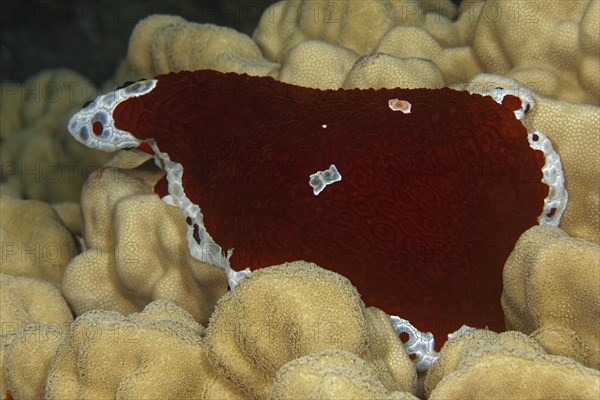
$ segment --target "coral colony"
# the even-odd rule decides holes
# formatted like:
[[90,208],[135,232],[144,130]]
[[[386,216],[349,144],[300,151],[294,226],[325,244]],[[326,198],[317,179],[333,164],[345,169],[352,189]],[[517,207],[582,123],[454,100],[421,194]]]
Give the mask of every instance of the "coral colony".
[[410,335],[406,345],[420,370],[426,370],[435,359],[434,334],[439,348],[450,332],[469,330],[463,326],[504,330],[504,318],[499,300],[502,290],[502,267],[520,235],[536,223],[557,225],[567,201],[560,161],[547,138],[541,132],[528,133],[519,120],[534,105],[532,100],[499,88],[483,95],[444,89],[321,90],[292,86],[269,78],[205,70],[169,74],[138,82],[96,99],[76,114],[69,123],[69,133],[88,147],[111,151],[123,148],[137,148],[154,155],[156,163],[166,172],[166,191],[156,186],[166,203],[180,208],[189,220],[188,243],[192,257],[226,269],[231,289],[252,270],[295,260],[306,260],[346,276],[357,287],[365,303],[401,317],[391,317],[396,330]]

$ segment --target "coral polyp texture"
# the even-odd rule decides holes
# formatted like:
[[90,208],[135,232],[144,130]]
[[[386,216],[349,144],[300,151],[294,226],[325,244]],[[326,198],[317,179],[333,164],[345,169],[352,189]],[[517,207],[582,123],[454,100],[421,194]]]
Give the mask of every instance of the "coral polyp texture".
[[157,396],[167,398],[239,398],[240,394],[225,380],[215,374],[206,358],[203,340],[204,328],[186,311],[163,299],[148,304],[141,313],[133,313],[126,317],[114,311],[97,310],[86,313],[74,322],[52,358],[45,386],[45,393],[47,399],[103,398],[147,398],[149,389]]
[[[529,334],[539,342],[548,353],[568,356],[589,367],[600,368],[600,287],[600,245],[570,237],[558,228],[546,226],[536,226],[524,233],[517,243],[504,268],[504,291],[502,297],[502,304],[506,318],[507,328],[516,330]],[[549,292],[553,293],[551,299],[545,294]]]
[[91,150],[71,140],[65,127],[71,113],[80,107],[82,103],[88,100],[87,96],[95,96],[99,91],[89,80],[77,73],[62,68],[43,71],[21,84],[6,82],[2,83],[1,122],[1,140],[0,157],[2,161],[0,172],[2,194],[9,194],[13,197],[39,200],[54,203],[79,200],[79,194],[82,183],[90,172],[110,159],[110,156],[102,152]]
[[2,245],[0,272],[18,276],[28,276],[38,278],[58,284],[62,281],[64,270],[67,264],[78,252],[76,241],[56,211],[47,203],[35,200],[23,200],[7,196],[0,196],[0,241]]
[[[188,21],[177,15],[148,15],[132,31],[126,60],[99,90],[84,77],[65,69],[44,70],[23,84],[2,81],[0,109],[0,397],[64,399],[105,398],[303,399],[410,399],[551,398],[598,399],[600,395],[600,43],[600,0],[522,2],[423,0],[335,1],[284,0],[267,7],[251,36],[224,27]],[[92,89],[59,96],[56,90],[75,87]],[[36,88],[50,88],[41,97]]]
[[600,395],[600,374],[598,370],[586,367],[568,357],[547,355],[536,341],[519,332],[508,331],[500,334],[483,330],[473,331],[448,341],[444,346],[438,362],[430,371],[425,381],[426,391],[430,399],[493,398],[527,398],[544,399],[557,397],[591,399]]
[[8,387],[17,398],[41,398],[44,394],[44,383],[47,376],[50,359],[73,320],[69,307],[58,289],[51,283],[30,277],[16,276],[0,273],[0,324],[1,328],[0,337],[0,389],[4,395]]
[[156,299],[170,300],[192,314],[197,321],[206,323],[218,298],[224,294],[227,288],[226,274],[217,267],[193,259],[187,250],[185,218],[178,210],[162,202],[158,196],[152,192],[152,185],[161,176],[160,172],[140,168],[132,170],[113,168],[99,169],[91,174],[83,188],[81,201],[84,217],[84,249],[67,267],[62,284],[63,293],[77,314],[101,308],[127,314],[142,310],[145,305]]
[[305,262],[293,262],[256,271],[220,300],[210,322],[206,336],[207,354],[212,363],[224,375],[254,398],[266,398],[271,391],[276,374],[284,364],[304,356],[329,349],[344,350],[363,358],[371,371],[371,375],[378,376],[379,385],[391,391],[401,391],[414,392],[416,388],[416,372],[406,352],[398,340],[391,324],[382,311],[372,308],[365,308],[356,290],[348,280],[339,275]]

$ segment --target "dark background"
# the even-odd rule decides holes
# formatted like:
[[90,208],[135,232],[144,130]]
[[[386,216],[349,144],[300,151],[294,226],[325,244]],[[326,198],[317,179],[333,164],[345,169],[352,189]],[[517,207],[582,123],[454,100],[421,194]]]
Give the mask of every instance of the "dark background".
[[155,13],[178,15],[190,21],[228,26],[250,35],[258,23],[263,10],[277,0],[0,0],[0,80],[5,81],[9,80],[22,82],[34,74],[46,68],[63,67],[74,69],[98,84],[111,76],[119,61],[125,57],[130,33],[137,22],[147,16]]
[[[0,0],[0,80],[22,82],[34,74],[46,68],[65,67],[78,71],[98,85],[112,75],[119,61],[126,56],[128,39],[133,28],[140,19],[155,13],[178,15],[192,22],[209,23],[231,27],[250,36],[258,23],[263,10],[278,0]],[[452,0],[458,5],[461,0]],[[375,0],[353,0],[358,1],[379,1]]]

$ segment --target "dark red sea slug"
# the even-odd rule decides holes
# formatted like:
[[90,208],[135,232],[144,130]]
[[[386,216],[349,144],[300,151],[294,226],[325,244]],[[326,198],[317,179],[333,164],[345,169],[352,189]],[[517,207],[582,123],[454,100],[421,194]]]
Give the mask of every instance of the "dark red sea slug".
[[[513,113],[519,99],[498,104],[492,98],[449,89],[318,90],[288,85],[269,78],[197,70],[157,77],[155,87],[147,93],[121,101],[112,113],[115,128],[132,133],[138,139],[154,139],[159,149],[184,168],[183,187],[189,199],[201,208],[205,229],[223,249],[235,249],[230,261],[233,269],[260,268],[298,259],[310,261],[346,276],[359,289],[365,304],[406,319],[422,331],[432,331],[442,345],[446,335],[464,325],[503,331],[504,319],[500,303],[503,265],[519,236],[538,221],[549,189],[541,180],[544,154],[529,147],[526,129]],[[326,185],[317,196],[313,185],[330,178],[332,164],[342,179]],[[409,103],[408,113],[393,110],[391,100]]]

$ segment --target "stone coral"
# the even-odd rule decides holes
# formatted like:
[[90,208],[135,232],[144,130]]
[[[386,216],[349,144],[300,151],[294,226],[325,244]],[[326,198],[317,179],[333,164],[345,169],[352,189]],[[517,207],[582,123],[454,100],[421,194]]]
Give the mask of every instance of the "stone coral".
[[[362,57],[386,54],[400,59],[367,72],[368,82],[384,82],[388,85],[401,85],[403,80],[381,81],[399,70],[408,82],[419,80],[419,87],[444,86],[467,81],[484,72],[506,75],[532,87],[544,96],[579,103],[600,104],[600,81],[598,77],[600,41],[597,29],[600,12],[598,1],[580,0],[569,3],[526,3],[516,0],[501,3],[464,1],[459,10],[449,1],[415,1],[411,0],[366,2],[336,1],[319,4],[309,1],[287,0],[272,4],[264,13],[251,39],[244,35],[211,25],[190,23],[178,17],[154,16],[140,22],[134,31],[129,49],[129,61],[140,77],[175,71],[213,68],[225,72],[244,72],[254,75],[268,75],[287,82],[326,89],[346,81],[351,65]],[[359,87],[347,83],[338,87]],[[405,62],[401,68],[396,64]]]
[[[257,45],[248,36],[229,28],[208,24],[191,23],[179,17],[164,15],[153,15],[139,22],[130,39],[129,48],[129,62],[138,75],[150,78],[160,74],[185,70],[212,69],[228,72],[238,72],[264,76],[279,66],[265,59]],[[191,46],[197,51],[187,51]]]
[[454,30],[451,20],[457,17],[455,6],[447,0],[418,2],[410,0],[369,2],[337,1],[317,4],[306,1],[288,0],[273,4],[264,12],[253,37],[267,58],[274,61],[281,61],[287,51],[302,42],[310,40],[320,40],[349,49],[360,55],[372,53],[376,50],[379,39],[396,25],[407,25],[426,26],[444,38],[452,37],[448,33]]
[[589,367],[600,368],[600,284],[600,245],[569,237],[559,228],[544,226],[536,226],[525,232],[520,238],[506,263],[504,270],[504,289],[502,297],[502,305],[505,313],[507,328],[517,330],[529,334],[539,342],[548,353],[567,356]]
[[[2,328],[0,334],[1,343],[0,348],[0,389],[3,394],[10,387],[13,394],[19,398],[41,398],[43,393],[43,383],[47,374],[49,358],[58,345],[63,333],[68,329],[73,317],[68,306],[57,288],[52,284],[41,280],[28,277],[16,277],[0,272],[0,324]],[[35,364],[30,361],[36,359]]]
[[[140,312],[125,316],[113,311],[96,310],[84,313],[70,326],[67,333],[44,327],[36,329],[39,335],[51,336],[55,340],[38,343],[18,342],[10,348],[7,367],[12,393],[42,395],[49,399],[98,397],[139,398],[150,392],[166,398],[261,398],[284,399],[302,392],[308,383],[322,399],[345,394],[360,398],[415,399],[416,371],[385,313],[375,308],[365,309],[356,291],[346,279],[337,274],[303,262],[294,262],[257,271],[219,301],[207,329],[196,322],[192,315],[170,302],[161,299],[151,302]],[[23,361],[32,357],[35,350],[48,370],[44,368],[34,374],[35,380],[28,386]],[[305,380],[315,373],[322,378],[318,387]]]
[[[284,1],[272,5],[264,13],[252,39],[229,29],[207,24],[190,23],[179,17],[159,15],[149,17],[139,22],[130,39],[128,58],[135,72],[142,78],[182,70],[214,69],[224,72],[235,72],[263,76],[272,76],[282,81],[304,86],[324,89],[366,87],[443,87],[445,79],[433,60],[443,65],[442,70],[449,73],[448,80],[458,79],[451,73],[457,65],[464,66],[465,61],[471,64],[474,71],[480,71],[467,45],[467,33],[474,17],[464,17],[454,24],[444,15],[456,17],[456,11],[452,3],[444,1],[431,2],[425,9],[420,8],[418,3],[413,1],[393,2],[329,2],[323,6],[304,1]],[[422,57],[422,53],[402,53],[401,49],[406,47],[405,40],[412,38],[401,31],[385,34],[397,24],[407,24],[435,42],[436,50],[426,53],[432,58]],[[435,39],[420,26],[429,27],[434,33]],[[370,26],[371,32],[366,35],[362,32],[365,26]],[[389,53],[385,56],[381,54],[366,58],[370,53]],[[453,46],[458,47],[444,50],[439,46]]]
[[26,325],[15,337],[6,349],[4,357],[4,370],[6,374],[7,385],[13,398],[20,399],[39,399],[44,398],[46,381],[52,358],[65,335],[64,331],[52,325],[40,324]]
[[536,342],[526,335],[519,332],[507,332],[500,334],[487,330],[474,330],[457,337],[450,339],[442,349],[443,354],[428,372],[425,381],[425,389],[428,394],[445,378],[459,367],[460,363],[487,346],[494,345],[509,347],[526,351],[544,353],[543,348]]
[[35,277],[58,284],[62,281],[64,269],[69,261],[77,254],[78,250],[74,237],[67,229],[57,213],[47,203],[33,200],[22,200],[5,196],[0,196],[0,255],[2,259],[0,265],[0,271],[11,275]]
[[60,292],[55,285],[41,280],[28,277],[17,277],[2,273],[0,277],[0,284],[2,289],[0,293],[2,308],[0,308],[0,319],[3,328],[2,333],[16,333],[25,325],[34,323],[49,324],[61,329],[66,330],[73,319],[71,312]]
[[343,87],[347,89],[391,88],[395,87],[410,88],[438,88],[444,86],[444,80],[439,70],[431,61],[413,58],[403,59],[386,54],[378,53],[373,55],[363,57],[356,62],[346,76]]
[[226,381],[214,373],[205,355],[203,340],[204,328],[196,322],[192,316],[184,310],[167,301],[157,300],[147,305],[142,312],[132,314],[127,317],[115,312],[98,310],[85,313],[74,322],[52,359],[46,385],[46,399],[69,399],[102,398],[133,399],[147,398],[150,393],[156,398],[174,399],[187,398],[217,399],[232,398],[246,398]]
[[527,2],[517,1],[484,3],[480,18],[474,32],[473,49],[478,61],[486,72],[512,77],[533,88],[541,95],[577,103],[600,104],[600,59],[598,55],[600,51],[600,36],[597,29],[600,24],[600,2],[592,0],[581,0],[566,3],[558,2]]
[[56,212],[67,229],[72,235],[80,237],[82,235],[83,223],[80,204],[77,202],[61,202],[51,205],[55,212]]
[[96,97],[98,90],[87,78],[66,69],[46,70],[31,78],[22,85],[11,83],[3,83],[2,128],[0,157],[3,161],[0,176],[1,181],[10,187],[18,197],[41,200],[51,202],[78,201],[81,186],[87,175],[111,157],[105,153],[91,150],[73,141],[67,133],[66,125],[71,114],[87,100]]
[[364,360],[378,378],[380,385],[391,391],[414,391],[416,387],[416,373],[405,350],[401,346],[389,321],[384,319],[380,311],[367,312],[356,290],[348,280],[337,274],[306,262],[292,262],[255,271],[219,301],[209,323],[206,339],[207,352],[211,364],[245,393],[254,398],[266,398],[273,389],[273,382],[279,369],[292,360],[329,349],[337,349],[352,353]]
[[280,69],[277,78],[284,82],[300,86],[325,89],[336,89],[344,85],[345,76],[360,56],[351,50],[325,42],[316,40],[312,40],[299,43],[287,52]]
[[126,170],[115,168],[106,168],[93,172],[86,182],[82,191],[82,206],[84,222],[84,251],[70,262],[66,269],[62,286],[65,296],[77,314],[97,309],[113,310],[126,314],[138,311],[153,300],[164,299],[171,301],[188,311],[201,323],[206,323],[216,301],[227,289],[226,273],[217,267],[199,262],[190,256],[187,246],[185,220],[179,209],[166,205],[151,189],[161,174],[151,169]]
[[366,362],[354,354],[346,351],[332,349],[307,355],[291,361],[283,366],[277,374],[270,399],[275,400],[293,400],[302,398],[321,399],[341,398],[345,399],[372,399],[417,400],[417,397],[407,392],[390,392],[380,381],[378,376],[369,366]]
[[425,382],[428,398],[432,400],[440,399],[519,398],[538,399],[559,398],[595,399],[600,395],[600,374],[597,370],[585,367],[568,357],[546,355],[535,342],[526,336],[517,332],[507,332],[500,334],[487,331],[475,331],[447,341],[442,349],[439,361],[428,374]]
[[[447,27],[452,31],[443,36],[439,35],[434,36],[429,32],[421,27],[408,25],[399,25],[389,30],[379,41],[376,52],[391,55],[398,58],[416,61],[427,61],[431,63],[429,69],[435,68],[438,72],[439,77],[435,76],[438,81],[431,82],[442,87],[454,82],[464,82],[482,71],[474,55],[467,36],[459,33],[462,27],[472,23],[474,17],[465,12],[458,21],[450,25],[441,23],[435,25]],[[455,38],[450,43],[448,38]],[[446,44],[440,41],[446,39]],[[439,79],[443,80],[441,85]]]

